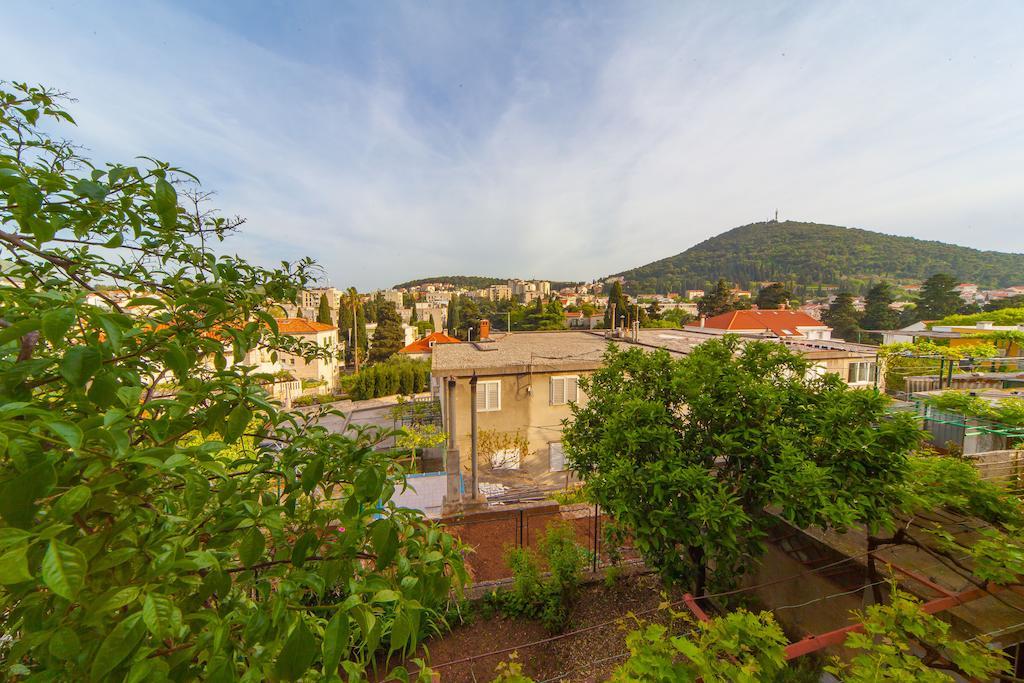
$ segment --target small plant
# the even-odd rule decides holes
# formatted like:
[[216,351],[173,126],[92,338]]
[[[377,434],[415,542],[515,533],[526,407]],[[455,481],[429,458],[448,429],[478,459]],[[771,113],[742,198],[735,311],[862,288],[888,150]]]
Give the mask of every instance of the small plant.
[[623,570],[620,565],[610,565],[604,568],[604,583],[607,588],[613,588],[622,574]]
[[571,505],[585,503],[589,503],[586,490],[582,484],[559,490],[550,493],[550,498],[561,505]]
[[[499,611],[509,617],[523,617],[541,620],[547,629],[553,632],[561,631],[567,623],[570,606],[578,591],[583,570],[590,558],[589,552],[575,542],[575,536],[572,527],[564,523],[548,524],[545,534],[538,545],[538,550],[519,548],[508,548],[504,558],[513,573],[513,587],[506,591],[495,591],[487,595],[484,602],[488,609]],[[548,577],[542,577],[541,560],[547,565],[549,572]]]

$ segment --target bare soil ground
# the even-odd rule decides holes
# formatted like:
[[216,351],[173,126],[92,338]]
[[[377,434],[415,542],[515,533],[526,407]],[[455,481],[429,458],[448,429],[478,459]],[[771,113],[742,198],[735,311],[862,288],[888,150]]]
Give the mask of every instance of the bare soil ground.
[[[501,617],[483,618],[479,604],[474,604],[468,623],[454,627],[454,631],[426,643],[429,664],[438,672],[445,683],[488,683],[494,678],[496,665],[511,658],[513,651],[524,672],[538,682],[571,681],[604,681],[612,670],[626,658],[625,634],[636,627],[628,613],[656,609],[662,601],[662,585],[657,575],[622,576],[611,588],[599,582],[583,587],[575,603],[565,633],[615,620],[621,621],[563,637],[547,632],[539,622]],[[643,615],[646,621],[662,620],[661,611]],[[672,593],[668,599],[678,600],[682,594]],[[492,653],[512,648],[510,652]]]

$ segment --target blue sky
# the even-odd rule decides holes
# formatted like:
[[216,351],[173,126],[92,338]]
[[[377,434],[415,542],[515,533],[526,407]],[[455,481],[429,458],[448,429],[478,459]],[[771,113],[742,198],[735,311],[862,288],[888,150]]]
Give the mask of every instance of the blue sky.
[[72,134],[98,160],[125,160],[146,153],[196,172],[225,213],[244,215],[249,223],[224,248],[265,264],[310,254],[323,264],[332,284],[371,289],[414,277],[452,273],[586,280],[671,255],[724,230],[768,217],[777,207],[780,217],[839,224],[1005,251],[1024,251],[1024,3],[1018,2],[430,2],[79,2],[51,0],[6,5],[0,31],[4,54],[0,78],[40,82],[72,92],[79,129]]

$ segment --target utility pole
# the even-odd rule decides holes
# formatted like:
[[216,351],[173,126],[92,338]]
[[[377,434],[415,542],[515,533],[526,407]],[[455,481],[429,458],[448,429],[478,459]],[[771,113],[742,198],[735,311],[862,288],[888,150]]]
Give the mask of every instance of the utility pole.
[[511,314],[510,310],[508,311],[507,312],[507,332],[511,333]]

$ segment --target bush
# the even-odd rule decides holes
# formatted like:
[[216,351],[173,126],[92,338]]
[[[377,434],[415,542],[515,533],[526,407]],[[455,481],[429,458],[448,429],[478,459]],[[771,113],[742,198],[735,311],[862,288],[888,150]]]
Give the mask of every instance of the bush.
[[[561,522],[549,524],[537,550],[510,547],[505,553],[505,561],[513,573],[513,587],[507,591],[494,591],[487,596],[486,605],[511,617],[523,617],[541,620],[548,630],[555,632],[563,630],[568,620],[569,608],[578,591],[583,570],[590,558],[590,552],[576,543],[574,529],[568,524]],[[546,578],[542,578],[540,567],[541,559],[546,563],[549,573]]]

